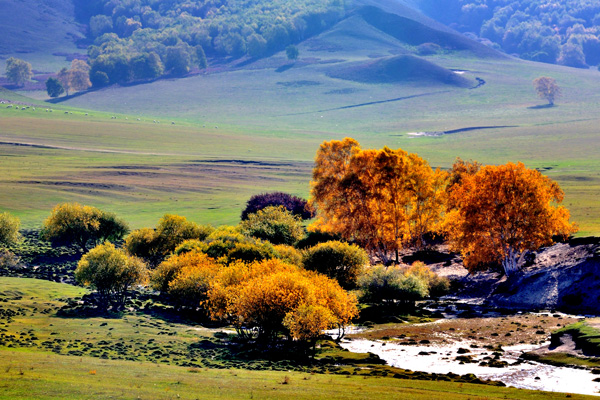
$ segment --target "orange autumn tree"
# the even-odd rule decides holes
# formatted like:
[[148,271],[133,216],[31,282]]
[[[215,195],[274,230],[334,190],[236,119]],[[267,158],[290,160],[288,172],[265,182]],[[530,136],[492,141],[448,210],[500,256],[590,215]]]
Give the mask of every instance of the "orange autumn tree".
[[425,234],[437,230],[444,208],[444,197],[447,174],[439,170],[433,170],[426,161],[415,154],[409,154],[401,149],[393,150],[387,147],[380,150],[363,150],[354,139],[347,138],[342,141],[324,142],[318,150],[313,171],[311,202],[317,206],[317,221],[312,228],[340,234],[344,239],[358,242],[371,253],[387,263],[395,256],[398,260],[398,250],[406,246],[423,247]]
[[576,225],[569,222],[569,211],[560,205],[565,195],[556,183],[538,171],[526,168],[522,163],[505,165],[482,167],[477,173],[464,175],[460,184],[454,186],[450,195],[450,201],[455,207],[447,216],[449,242],[453,250],[461,252],[466,267],[472,271],[490,264],[500,263],[508,276],[518,270],[527,252],[535,250],[542,246],[551,244],[553,236],[567,236],[577,231]]

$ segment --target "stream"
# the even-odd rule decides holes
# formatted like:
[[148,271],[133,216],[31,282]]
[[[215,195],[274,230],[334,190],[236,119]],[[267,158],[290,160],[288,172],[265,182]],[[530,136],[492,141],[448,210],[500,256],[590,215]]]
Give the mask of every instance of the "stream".
[[[375,354],[392,366],[409,370],[443,374],[451,372],[462,375],[472,373],[481,379],[501,381],[508,386],[525,389],[593,395],[599,395],[600,383],[592,380],[599,377],[588,370],[553,366],[520,359],[520,354],[540,347],[540,345],[523,345],[503,347],[504,352],[498,354],[491,350],[479,347],[473,342],[461,342],[448,345],[408,345],[398,344],[388,341],[373,341],[360,339],[352,340],[345,339],[340,343],[343,348],[355,352],[370,352]],[[481,362],[486,363],[495,357],[497,361],[507,361],[508,366],[501,368],[480,365]],[[475,362],[460,362],[456,357],[469,357]]]

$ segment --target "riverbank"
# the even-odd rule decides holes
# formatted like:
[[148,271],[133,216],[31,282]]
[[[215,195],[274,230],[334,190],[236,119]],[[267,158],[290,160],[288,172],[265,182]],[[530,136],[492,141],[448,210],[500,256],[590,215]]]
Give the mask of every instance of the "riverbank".
[[533,313],[509,315],[492,318],[455,318],[420,324],[388,324],[351,334],[340,345],[349,351],[361,353],[369,352],[378,356],[390,366],[422,372],[444,374],[453,373],[461,375],[472,374],[483,380],[494,380],[516,388],[592,395],[598,395],[600,384],[596,370],[551,365],[526,359],[524,355],[548,345],[551,331],[578,321],[579,317],[560,314]]

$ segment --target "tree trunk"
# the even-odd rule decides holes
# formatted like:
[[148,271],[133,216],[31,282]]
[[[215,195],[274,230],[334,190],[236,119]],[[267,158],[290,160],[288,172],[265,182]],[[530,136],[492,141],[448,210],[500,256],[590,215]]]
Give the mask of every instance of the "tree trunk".
[[507,277],[518,270],[521,263],[525,255],[525,252],[519,252],[510,247],[509,247],[507,251],[507,255],[502,261],[502,265],[505,273]]

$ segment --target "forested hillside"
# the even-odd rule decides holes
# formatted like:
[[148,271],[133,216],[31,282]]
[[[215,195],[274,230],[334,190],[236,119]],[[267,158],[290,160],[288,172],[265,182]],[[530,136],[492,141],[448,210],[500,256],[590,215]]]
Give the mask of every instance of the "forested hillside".
[[90,78],[95,86],[138,79],[154,78],[165,73],[183,74],[196,67],[206,67],[205,55],[240,57],[246,55],[257,58],[282,49],[291,44],[320,32],[340,19],[344,14],[344,5],[342,0],[303,0],[299,1],[283,0],[264,1],[254,0],[204,0],[200,1],[180,0],[163,1],[153,0],[96,0],[92,1],[76,0],[76,13],[81,22],[89,25],[88,36],[92,44],[88,50],[91,68]]
[[432,17],[464,33],[471,32],[508,53],[516,54],[522,58],[531,60],[583,68],[600,64],[600,2],[595,0],[423,0],[422,9]]

